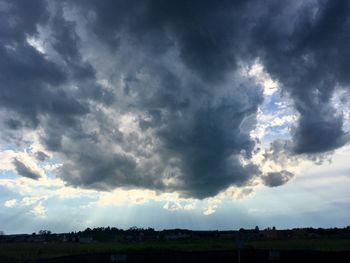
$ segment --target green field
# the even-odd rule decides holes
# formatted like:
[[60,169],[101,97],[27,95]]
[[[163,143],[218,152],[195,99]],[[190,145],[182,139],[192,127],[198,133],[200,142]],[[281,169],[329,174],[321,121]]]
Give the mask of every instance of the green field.
[[290,240],[271,240],[257,241],[246,243],[251,247],[257,249],[262,249],[285,250],[309,250],[332,251],[350,251],[350,239],[294,239]]
[[[146,253],[150,252],[173,251],[203,251],[226,250],[231,250],[236,249],[234,241],[222,239],[199,239],[201,240],[179,241],[172,241],[132,242],[100,242],[87,244],[75,243],[48,243],[44,244],[36,243],[5,243],[0,244],[0,260],[2,255],[3,256],[20,260],[51,258],[72,255],[95,253],[130,252],[142,252]],[[326,250],[331,251],[350,250],[350,239],[300,239],[298,240],[276,240],[262,241],[246,242],[245,246],[250,249],[299,250],[307,249],[308,250]]]
[[195,241],[162,242],[158,241],[146,242],[99,242],[87,244],[75,243],[49,243],[45,244],[35,243],[14,243],[0,244],[0,256],[4,256],[12,258],[23,259],[29,259],[50,258],[73,255],[93,253],[131,252],[174,251],[199,251],[222,250],[230,250],[235,249],[234,242],[229,242],[226,240],[197,240]]

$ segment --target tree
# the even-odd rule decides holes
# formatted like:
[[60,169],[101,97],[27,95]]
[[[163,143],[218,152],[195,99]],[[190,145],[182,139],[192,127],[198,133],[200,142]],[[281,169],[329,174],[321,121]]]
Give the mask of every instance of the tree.
[[49,230],[41,230],[37,233],[40,235],[50,235],[51,233],[51,231]]

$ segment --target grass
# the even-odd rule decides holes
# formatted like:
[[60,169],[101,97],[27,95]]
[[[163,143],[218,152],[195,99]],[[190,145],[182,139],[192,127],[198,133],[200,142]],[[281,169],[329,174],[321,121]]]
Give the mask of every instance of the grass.
[[17,259],[35,259],[52,258],[71,255],[75,255],[93,253],[104,253],[127,252],[141,252],[146,253],[155,252],[178,251],[204,251],[227,250],[235,249],[234,242],[229,242],[226,240],[219,240],[210,239],[206,240],[176,241],[161,242],[159,241],[145,242],[101,242],[85,244],[79,243],[48,243],[44,244],[38,243],[12,243],[0,244],[0,256],[4,256]]
[[259,241],[249,242],[248,245],[256,249],[263,249],[284,250],[309,250],[332,251],[350,251],[350,239],[293,239],[291,240],[271,240]]
[[[140,252],[145,253],[179,251],[187,252],[194,251],[212,251],[235,250],[235,241],[222,239],[199,239],[201,240],[177,241],[172,241],[132,242],[100,242],[87,244],[75,243],[49,243],[45,244],[37,243],[5,243],[0,244],[0,260],[2,255],[3,256],[19,260],[31,260],[51,258],[73,255],[77,255],[93,253]],[[297,239],[295,240],[271,240],[246,242],[245,244],[248,248],[261,249],[286,250],[314,250],[333,251],[350,250],[350,239]]]

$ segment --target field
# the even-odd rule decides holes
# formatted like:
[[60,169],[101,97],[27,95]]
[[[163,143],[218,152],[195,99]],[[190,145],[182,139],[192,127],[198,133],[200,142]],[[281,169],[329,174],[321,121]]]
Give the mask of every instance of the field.
[[330,251],[350,251],[350,239],[293,239],[291,240],[268,240],[251,242],[247,243],[249,247],[257,249],[280,250],[307,250]]
[[[99,242],[86,244],[76,243],[0,243],[0,258],[10,258],[20,262],[29,260],[29,262],[39,259],[55,258],[65,256],[102,253],[112,253],[123,252],[127,253],[140,252],[144,253],[161,252],[179,252],[214,251],[231,251],[236,249],[235,241],[224,239],[198,239],[200,240],[178,241],[172,241],[132,242],[107,242],[101,243]],[[275,240],[247,242],[244,244],[247,249],[282,250],[308,250],[331,251],[350,251],[350,239],[299,239],[297,240]]]
[[99,242],[86,244],[78,243],[48,243],[44,244],[40,243],[12,243],[0,244],[0,256],[4,256],[12,258],[25,259],[50,258],[71,255],[75,255],[91,253],[137,252],[182,251],[199,251],[222,250],[230,250],[235,249],[234,243],[226,240],[197,240],[199,241],[158,242],[160,241],[142,242]]

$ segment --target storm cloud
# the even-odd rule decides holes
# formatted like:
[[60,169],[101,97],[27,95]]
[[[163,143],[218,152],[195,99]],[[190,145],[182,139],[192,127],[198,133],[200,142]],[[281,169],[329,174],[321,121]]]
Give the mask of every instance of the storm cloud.
[[255,44],[259,50],[259,57],[269,73],[281,82],[285,91],[289,93],[294,101],[294,105],[300,116],[298,123],[293,132],[293,152],[297,154],[320,153],[336,149],[348,142],[349,134],[343,130],[343,118],[342,113],[337,112],[333,105],[331,100],[335,90],[349,87],[349,76],[346,72],[350,65],[350,54],[346,46],[350,39],[349,1],[311,1],[307,3],[300,2],[296,4],[290,0],[287,4],[273,1],[267,13],[259,19],[259,23],[253,30]]
[[287,171],[283,170],[284,171],[276,172],[271,172],[262,177],[263,183],[267,186],[271,187],[275,187],[280,186],[288,182],[294,175],[291,173]]
[[[260,167],[251,160],[258,142],[249,135],[254,129],[258,109],[263,101],[263,88],[250,78],[241,74],[242,68],[249,67],[259,60],[271,77],[280,83],[282,94],[289,94],[299,118],[292,130],[292,140],[286,144],[291,155],[317,155],[337,149],[348,143],[349,135],[344,129],[344,117],[334,106],[332,100],[335,91],[349,88],[350,51],[347,46],[350,40],[349,7],[348,1],[259,1],[153,1],[47,1],[41,0],[26,2],[1,0],[0,5],[0,56],[0,106],[6,117],[3,121],[4,127],[14,133],[30,130],[37,131],[40,142],[49,154],[36,154],[39,161],[48,161],[51,155],[63,161],[57,175],[70,185],[103,190],[111,190],[117,187],[151,189],[163,192],[178,192],[183,196],[204,198],[215,195],[231,186],[243,186],[263,174]],[[274,187],[287,182],[293,175],[283,170],[263,176],[264,184]],[[30,177],[21,163],[14,161],[18,173]]]
[[15,167],[17,173],[21,176],[29,178],[34,180],[38,180],[41,176],[39,172],[37,171],[36,171],[21,161],[14,157],[13,164]]

